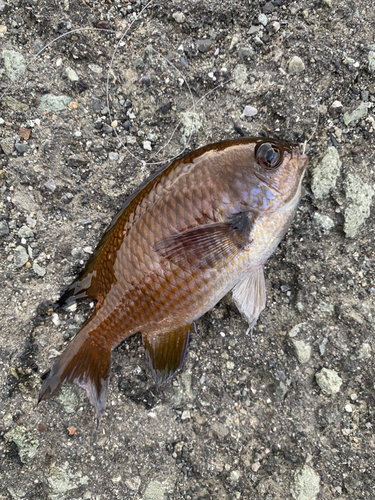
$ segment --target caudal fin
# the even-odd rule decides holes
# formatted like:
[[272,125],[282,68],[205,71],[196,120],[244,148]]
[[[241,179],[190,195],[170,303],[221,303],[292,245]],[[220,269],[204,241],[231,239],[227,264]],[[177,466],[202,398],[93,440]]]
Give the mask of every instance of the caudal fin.
[[63,382],[72,382],[85,389],[90,403],[95,408],[95,416],[99,424],[101,418],[104,413],[106,406],[109,378],[111,358],[111,350],[99,346],[89,337],[82,339],[78,335],[55,363],[43,383],[39,393],[38,402],[49,399],[57,392]]

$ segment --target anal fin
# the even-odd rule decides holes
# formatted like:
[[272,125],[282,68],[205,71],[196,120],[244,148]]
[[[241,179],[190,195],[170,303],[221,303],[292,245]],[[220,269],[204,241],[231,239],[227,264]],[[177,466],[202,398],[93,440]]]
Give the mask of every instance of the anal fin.
[[253,328],[261,312],[264,308],[266,303],[266,296],[264,275],[263,270],[263,265],[255,268],[251,268],[242,280],[236,284],[232,291],[234,301],[241,314],[246,318],[249,323],[249,331]]
[[146,355],[156,386],[159,386],[174,375],[175,372],[181,369],[184,360],[189,339],[189,333],[194,330],[194,325],[186,325],[163,333],[142,333],[143,342],[146,350]]

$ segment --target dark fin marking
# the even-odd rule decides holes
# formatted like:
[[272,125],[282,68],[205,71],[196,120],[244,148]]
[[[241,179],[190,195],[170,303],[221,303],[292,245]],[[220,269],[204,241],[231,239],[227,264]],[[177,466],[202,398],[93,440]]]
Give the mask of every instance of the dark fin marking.
[[75,383],[86,391],[90,403],[94,408],[98,426],[106,407],[110,368],[111,358],[111,350],[98,345],[89,337],[82,340],[78,335],[67,348],[53,366],[43,383],[39,393],[38,402],[51,398],[58,390],[64,382],[68,382]]
[[142,337],[146,352],[146,358],[149,364],[153,378],[157,387],[161,385],[175,374],[175,372],[181,369],[185,358],[190,333],[193,329],[193,325],[186,325],[164,333],[143,333]]
[[214,223],[187,230],[181,233],[167,237],[159,241],[156,245],[156,249],[160,255],[178,265],[188,265],[191,269],[200,268],[210,268],[216,266],[223,259],[228,257],[233,258],[250,243],[250,235],[252,224],[249,213],[240,212],[227,221],[220,223]]
[[92,278],[96,276],[96,271],[87,272],[85,268],[78,278],[73,282],[69,286],[64,292],[57,302],[57,306],[61,307],[64,305],[69,305],[77,300],[87,298],[98,299],[98,292],[96,288],[92,282]]
[[261,312],[264,308],[266,303],[266,296],[264,275],[263,270],[263,265],[249,270],[243,279],[236,284],[232,291],[234,302],[241,313],[247,320],[249,324],[249,331],[253,328]]

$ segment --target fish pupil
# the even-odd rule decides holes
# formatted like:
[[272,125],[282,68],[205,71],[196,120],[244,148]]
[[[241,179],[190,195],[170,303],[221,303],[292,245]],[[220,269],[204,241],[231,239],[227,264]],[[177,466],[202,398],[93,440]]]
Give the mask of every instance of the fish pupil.
[[266,162],[271,166],[274,166],[278,160],[279,158],[279,151],[273,148],[272,148],[268,150],[265,157]]

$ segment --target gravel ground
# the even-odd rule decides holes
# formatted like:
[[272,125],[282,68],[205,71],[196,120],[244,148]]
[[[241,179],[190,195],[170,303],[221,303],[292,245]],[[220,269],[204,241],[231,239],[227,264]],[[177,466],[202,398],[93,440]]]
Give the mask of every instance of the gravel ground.
[[[142,0],[64,0],[0,0],[0,236],[1,240],[0,357],[0,499],[141,499],[145,500],[288,499],[375,499],[374,372],[374,210],[371,205],[374,193],[375,15],[372,1],[315,0],[302,2],[225,0],[155,1],[141,14]],[[251,336],[245,336],[247,326],[228,297],[198,322],[198,333],[192,337],[183,371],[156,392],[145,361],[140,336],[134,336],[114,351],[108,405],[101,427],[97,432],[89,404],[80,389],[66,385],[52,401],[35,406],[42,376],[83,323],[93,305],[89,303],[53,312],[51,305],[87,260],[104,230],[129,193],[159,164],[183,151],[226,138],[262,133],[298,143],[307,140],[310,168],[304,183],[304,196],[292,227],[266,267],[267,305]]]

